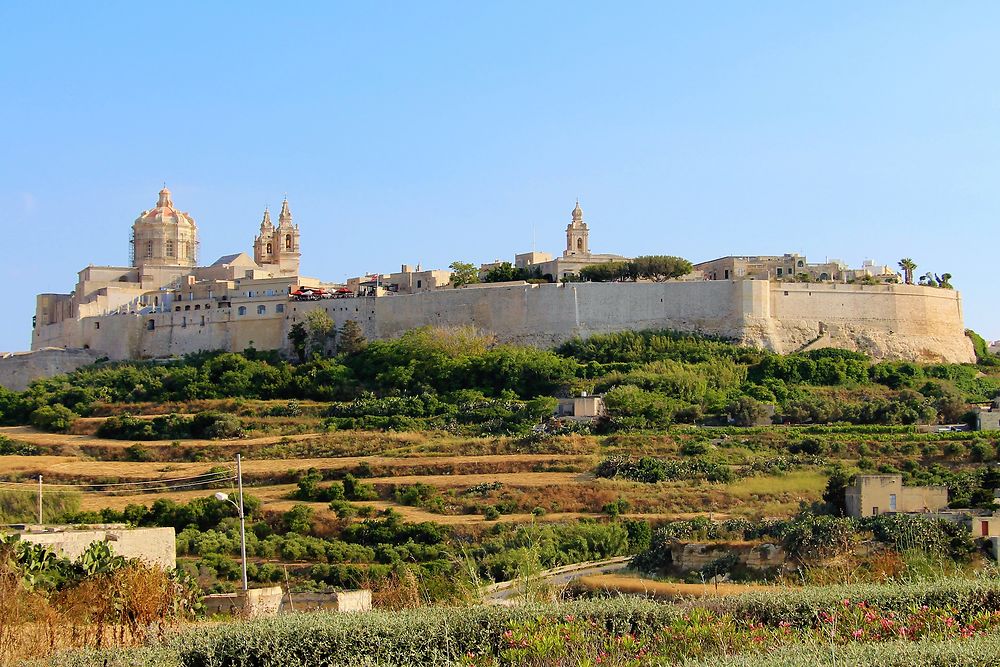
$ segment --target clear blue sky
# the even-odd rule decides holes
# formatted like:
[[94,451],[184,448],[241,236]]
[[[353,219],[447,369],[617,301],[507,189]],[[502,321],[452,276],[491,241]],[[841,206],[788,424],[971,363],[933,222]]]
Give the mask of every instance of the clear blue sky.
[[302,232],[304,273],[332,280],[409,263],[444,268],[453,260],[488,261],[531,248],[560,252],[574,199],[579,196],[591,229],[591,250],[626,254],[676,254],[697,261],[729,254],[805,253],[810,259],[839,258],[857,266],[865,257],[892,264],[905,255],[916,259],[919,271],[951,272],[963,295],[967,324],[989,338],[1000,338],[996,267],[1000,203],[1000,4],[994,2],[794,2],[681,3],[501,2],[318,3],[2,3],[0,54],[0,196],[7,238],[2,269],[4,318],[0,349],[26,348],[36,292],[69,292],[86,264],[126,264],[130,224],[166,180],[176,203],[200,224],[202,262],[250,247],[265,204],[277,207],[286,191]]

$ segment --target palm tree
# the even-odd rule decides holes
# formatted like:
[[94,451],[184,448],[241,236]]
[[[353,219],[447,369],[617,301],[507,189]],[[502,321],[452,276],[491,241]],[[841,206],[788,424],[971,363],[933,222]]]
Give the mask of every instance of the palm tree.
[[906,284],[912,284],[913,280],[913,273],[917,266],[915,262],[910,258],[903,258],[898,263],[899,267],[904,271],[904,280]]

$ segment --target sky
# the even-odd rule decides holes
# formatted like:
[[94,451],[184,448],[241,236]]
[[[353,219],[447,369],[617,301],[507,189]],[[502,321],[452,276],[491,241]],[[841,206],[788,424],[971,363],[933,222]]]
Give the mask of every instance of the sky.
[[440,269],[457,260],[482,263],[533,249],[560,253],[576,198],[586,214],[592,252],[680,255],[696,262],[727,255],[802,253],[811,261],[839,258],[856,267],[866,258],[890,265],[911,256],[923,272],[953,273],[968,325],[989,339],[1000,338],[996,267],[1000,186],[1000,3],[992,2],[561,2],[423,2],[0,3],[0,91],[0,197],[9,248],[0,267],[2,318],[0,350],[27,349],[36,293],[71,291],[85,265],[127,265],[130,225],[166,182],[177,205],[199,224],[201,264],[231,252],[250,251],[265,204],[276,210],[286,194],[302,235],[302,273],[330,281],[411,264]]

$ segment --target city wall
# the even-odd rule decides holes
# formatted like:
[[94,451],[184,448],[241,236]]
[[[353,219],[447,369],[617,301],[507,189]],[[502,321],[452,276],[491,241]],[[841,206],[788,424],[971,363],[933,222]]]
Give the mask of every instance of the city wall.
[[[649,283],[581,283],[503,286],[437,290],[410,295],[298,302],[277,295],[233,302],[231,307],[199,311],[171,311],[146,315],[109,315],[69,320],[35,329],[32,349],[47,347],[87,348],[91,354],[116,359],[165,357],[203,350],[288,349],[287,331],[313,309],[324,309],[339,327],[349,320],[358,322],[368,338],[391,338],[420,326],[468,326],[496,334],[499,340],[548,347],[574,337],[624,330],[667,329],[716,335],[785,354],[824,346],[860,350],[876,358],[958,362],[975,361],[971,344],[965,336],[960,297],[956,291],[909,285],[862,285],[786,283],[747,280]],[[0,384],[8,381],[0,365]]]

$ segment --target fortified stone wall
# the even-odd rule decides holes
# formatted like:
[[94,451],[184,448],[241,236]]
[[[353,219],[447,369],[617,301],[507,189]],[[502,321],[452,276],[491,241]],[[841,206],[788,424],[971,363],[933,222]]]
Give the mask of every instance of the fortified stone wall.
[[78,349],[45,348],[40,350],[5,355],[0,358],[0,385],[14,391],[24,391],[32,380],[42,377],[50,377],[71,372],[81,367],[95,362],[99,356],[88,350]]
[[138,315],[107,315],[38,326],[33,336],[33,349],[49,346],[87,348],[96,355],[117,359],[165,357],[203,350],[289,349],[287,333],[313,309],[324,309],[339,327],[349,320],[358,322],[368,338],[392,338],[420,326],[469,326],[496,334],[499,340],[547,347],[575,337],[625,330],[667,329],[716,335],[785,354],[824,346],[861,350],[876,358],[894,358],[927,361],[974,362],[972,343],[965,337],[960,298],[956,291],[905,285],[782,284],[765,281],[706,281],[702,282],[526,284],[473,289],[445,289],[408,295],[299,302],[273,296],[234,301],[230,307]]

